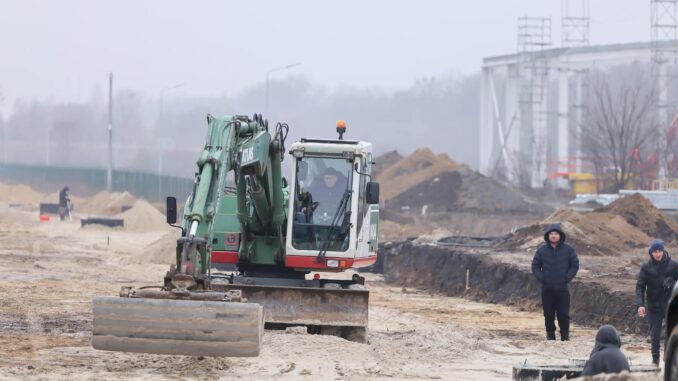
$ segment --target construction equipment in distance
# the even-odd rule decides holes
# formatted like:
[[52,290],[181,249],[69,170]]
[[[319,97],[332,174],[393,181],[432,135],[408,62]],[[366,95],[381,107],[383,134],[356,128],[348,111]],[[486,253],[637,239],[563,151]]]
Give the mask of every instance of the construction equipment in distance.
[[[174,197],[167,198],[167,222],[183,231],[176,248],[176,263],[165,276],[163,285],[155,289],[123,287],[120,297],[96,297],[93,301],[93,344],[94,349],[148,353],[219,356],[255,356],[259,354],[264,325],[269,329],[305,325],[310,333],[338,335],[353,341],[364,341],[368,319],[369,292],[362,277],[355,273],[350,279],[324,279],[317,274],[308,280],[309,272],[338,272],[373,264],[377,259],[379,207],[379,184],[371,180],[372,144],[367,142],[344,140],[345,122],[337,123],[338,139],[302,139],[291,146],[291,177],[289,181],[280,175],[289,125],[280,122],[270,134],[267,121],[257,114],[252,118],[245,116],[207,117],[208,127],[205,145],[199,157],[193,192],[186,201],[181,226],[176,226],[177,204]],[[223,272],[229,266],[236,271]]]

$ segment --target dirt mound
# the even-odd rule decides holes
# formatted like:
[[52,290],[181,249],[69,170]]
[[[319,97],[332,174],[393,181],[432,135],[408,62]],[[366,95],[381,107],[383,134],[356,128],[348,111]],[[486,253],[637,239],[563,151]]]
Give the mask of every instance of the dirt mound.
[[[42,197],[41,202],[46,203],[58,203],[59,201],[59,191],[56,191]],[[70,196],[71,200],[73,200],[73,196]]]
[[434,155],[428,148],[417,150],[407,157],[402,157],[395,151],[381,155],[382,167],[375,175],[375,179],[380,183],[381,199],[386,209],[423,211],[424,206],[430,212],[471,211],[510,213],[535,213],[543,215],[553,210],[552,208],[529,201],[524,195],[451,159],[445,154]]
[[17,203],[18,204],[37,204],[43,199],[43,195],[26,185],[18,184],[4,184],[0,183],[0,202],[11,204]]
[[647,234],[627,222],[623,217],[609,213],[597,212],[581,214],[569,208],[564,208],[556,211],[541,222],[518,230],[504,243],[508,248],[532,251],[544,242],[543,235],[548,226],[553,223],[560,223],[567,237],[567,243],[573,246],[579,255],[612,255],[616,253],[637,250],[646,246],[650,239]]
[[[83,213],[79,208],[79,206],[83,204],[86,200],[85,198],[82,198],[69,194],[69,197],[73,206],[74,206],[74,212],[78,212]],[[40,202],[43,203],[59,203],[59,191],[57,191],[44,196],[43,196]],[[75,209],[76,206],[78,206],[78,209]]]
[[74,200],[74,210],[79,213],[94,215],[101,215],[108,216],[115,215],[122,212],[122,208],[134,205],[136,200],[134,196],[127,192],[112,192],[102,191],[89,198],[82,199],[82,201],[76,204]]
[[623,197],[606,206],[596,210],[596,212],[605,212],[617,215],[623,217],[629,224],[634,226],[653,238],[659,238],[663,240],[668,244],[678,242],[678,222],[669,217],[664,214],[640,194],[637,193],[632,195]]
[[134,203],[133,207],[117,215],[116,217],[124,219],[124,225],[127,230],[139,232],[144,232],[166,230],[169,228],[166,222],[165,216],[152,205],[147,202],[142,200],[139,200]]
[[461,176],[461,186],[459,190],[459,198],[456,204],[457,208],[463,210],[473,210],[487,212],[518,212],[547,213],[553,210],[549,207],[529,201],[526,197],[517,191],[502,184],[491,178],[469,169],[459,169]]
[[172,229],[160,238],[147,246],[143,251],[143,261],[158,264],[168,264],[176,263],[176,253],[177,239],[181,237],[181,231],[178,229]]
[[496,212],[505,213],[509,212],[546,214],[550,209],[546,206],[528,201],[522,194],[492,179],[470,169],[463,168],[458,170],[442,173],[409,188],[385,203],[387,207],[401,210],[414,208],[418,212],[426,205],[428,205],[427,211],[436,212],[465,211]]
[[404,240],[411,238],[417,237],[430,232],[428,229],[417,225],[407,224],[401,224],[387,220],[381,220],[379,227],[379,238],[381,241],[396,240]]
[[432,210],[449,211],[452,209],[458,198],[458,192],[462,184],[461,174],[457,171],[443,173],[431,179],[422,182],[403,192],[389,201],[387,206],[399,209],[406,208],[421,208],[425,205],[432,205]]
[[375,178],[379,176],[383,171],[390,167],[394,164],[401,160],[403,156],[399,154],[397,150],[395,150],[386,153],[374,158],[374,163],[372,166],[372,173]]
[[380,182],[381,186],[381,199],[386,200],[396,197],[401,193],[423,182],[431,179],[443,173],[460,169],[466,167],[453,161],[445,154],[436,155],[425,147],[424,149],[418,149],[410,155],[399,160],[384,170],[376,177],[376,181]]

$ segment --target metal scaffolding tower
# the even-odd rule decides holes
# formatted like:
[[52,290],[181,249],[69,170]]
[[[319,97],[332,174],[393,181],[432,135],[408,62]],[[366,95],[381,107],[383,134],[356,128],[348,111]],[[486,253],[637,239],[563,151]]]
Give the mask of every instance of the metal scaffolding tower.
[[[480,109],[480,143],[479,148],[481,173],[492,175],[493,165],[498,159],[497,155],[500,144],[495,144],[497,133],[502,128],[501,124],[513,123],[513,128],[507,129],[511,131],[510,135],[532,136],[533,125],[523,119],[518,124],[511,119],[505,117],[501,119],[497,116],[514,115],[515,105],[520,105],[523,110],[531,111],[530,104],[519,103],[521,88],[515,85],[508,85],[516,82],[512,73],[524,62],[522,55],[515,54],[484,57],[482,65]],[[548,62],[547,66],[552,72],[566,62],[572,73],[594,67],[601,68],[610,67],[621,64],[638,63],[649,63],[651,55],[651,42],[637,42],[633,43],[614,44],[580,47],[567,49],[557,48],[549,49],[543,52]],[[504,91],[505,106],[493,90],[492,82],[494,78],[507,81]],[[525,146],[520,148],[520,152],[525,152],[529,158],[531,151],[527,141],[523,139]],[[559,114],[562,107],[558,101],[558,110],[549,109],[549,115]],[[676,44],[678,41],[664,41],[660,45]],[[551,161],[556,159],[554,151],[549,153]],[[530,116],[530,112],[523,111],[520,116]],[[526,176],[533,175],[529,170],[529,166],[525,166],[527,170]],[[506,143],[509,148],[511,139],[507,139]],[[568,116],[575,116],[574,111]],[[572,120],[568,125],[574,125]]]
[[544,52],[551,47],[551,19],[544,17],[519,17],[518,22],[518,54],[520,58],[519,74],[521,113],[519,120],[523,126],[529,120],[532,126],[530,167],[531,173],[531,187],[536,188],[542,188],[546,179],[547,155],[547,121],[549,71],[548,60]]
[[562,47],[566,48],[588,46],[589,42],[590,14],[590,4],[589,0],[581,0],[581,13],[575,16],[571,12],[569,0],[561,0],[561,43]]
[[659,142],[660,161],[659,178],[665,178],[667,173],[666,152],[666,133],[671,122],[669,118],[670,104],[668,97],[668,81],[675,76],[675,70],[670,71],[669,66],[675,66],[678,55],[678,19],[677,14],[678,0],[651,0],[651,67],[657,112],[657,117],[660,127],[658,143]]
[[[569,63],[569,55],[564,55],[559,80],[558,155],[558,172],[570,172],[574,165],[574,171],[578,173],[582,171],[581,130],[583,111],[585,107],[584,98],[589,89],[588,84],[589,72],[588,68],[573,68]],[[590,39],[589,35],[590,25],[590,0],[579,0],[580,9],[572,11],[570,0],[561,0],[561,44],[563,48],[569,49],[589,46]],[[569,146],[570,136],[570,121],[572,121],[574,133],[572,134],[576,141],[575,143],[574,164],[572,158]],[[570,96],[569,92],[570,74],[574,76],[574,97],[572,107],[568,106]],[[574,118],[569,117],[572,112]]]

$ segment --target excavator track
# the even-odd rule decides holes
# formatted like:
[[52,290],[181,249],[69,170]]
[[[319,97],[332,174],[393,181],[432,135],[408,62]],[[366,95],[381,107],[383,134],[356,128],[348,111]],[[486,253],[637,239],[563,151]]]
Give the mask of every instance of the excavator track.
[[220,301],[163,299],[120,297],[95,297],[93,301],[93,333],[92,344],[93,348],[102,350],[177,355],[239,357],[251,357],[258,356],[260,352],[264,324],[262,307],[257,304]]

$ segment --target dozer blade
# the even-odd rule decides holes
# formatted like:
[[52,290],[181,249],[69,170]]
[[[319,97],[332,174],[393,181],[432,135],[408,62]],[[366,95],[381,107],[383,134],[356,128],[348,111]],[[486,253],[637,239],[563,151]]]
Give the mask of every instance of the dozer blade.
[[94,297],[93,302],[93,330],[92,347],[101,350],[178,355],[240,357],[259,356],[264,325],[262,308],[259,304],[230,302],[114,297]]
[[257,285],[212,283],[212,289],[219,291],[227,291],[233,289],[238,289],[242,291],[242,295],[250,302],[259,304],[264,307],[264,314],[266,323],[273,323],[293,325],[307,325],[366,328],[368,324],[369,291],[365,289],[338,289]]

